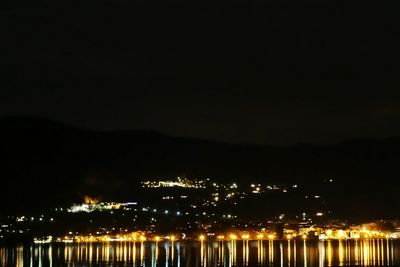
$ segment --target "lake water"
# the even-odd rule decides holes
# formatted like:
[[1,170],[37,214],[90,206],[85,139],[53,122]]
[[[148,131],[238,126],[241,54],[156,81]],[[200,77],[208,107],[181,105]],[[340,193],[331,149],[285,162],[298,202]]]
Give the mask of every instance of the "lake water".
[[306,267],[319,266],[400,266],[400,241],[381,239],[379,240],[310,241],[297,240],[285,241],[274,240],[252,241],[199,242],[195,241],[158,242],[146,242],[142,243],[122,242],[96,243],[69,243],[37,244],[0,247],[0,266],[133,266],[183,267],[188,266],[198,267],[223,266],[302,266]]

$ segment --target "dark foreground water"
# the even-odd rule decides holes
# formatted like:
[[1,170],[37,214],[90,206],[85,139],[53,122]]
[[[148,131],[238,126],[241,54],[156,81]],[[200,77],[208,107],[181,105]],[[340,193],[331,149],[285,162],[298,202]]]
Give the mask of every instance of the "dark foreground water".
[[293,240],[289,241],[241,241],[209,242],[184,241],[170,242],[154,242],[134,243],[130,242],[90,243],[75,243],[65,244],[61,243],[21,245],[10,247],[0,247],[0,266],[133,266],[157,266],[162,267],[179,266],[250,266],[302,266],[306,267],[319,266],[400,266],[400,241],[381,239],[382,240],[312,241]]

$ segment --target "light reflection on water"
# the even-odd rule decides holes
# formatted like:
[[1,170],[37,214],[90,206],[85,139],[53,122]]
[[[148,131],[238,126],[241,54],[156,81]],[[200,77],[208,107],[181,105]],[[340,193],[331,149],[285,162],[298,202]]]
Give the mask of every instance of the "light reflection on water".
[[189,266],[198,267],[227,266],[302,266],[306,267],[321,266],[400,266],[400,241],[383,239],[376,240],[356,240],[322,241],[290,240],[278,241],[265,240],[253,241],[246,240],[242,241],[222,241],[198,242],[194,241],[156,242],[74,243],[62,244],[63,243],[20,245],[11,247],[0,247],[0,266],[122,266],[179,267]]

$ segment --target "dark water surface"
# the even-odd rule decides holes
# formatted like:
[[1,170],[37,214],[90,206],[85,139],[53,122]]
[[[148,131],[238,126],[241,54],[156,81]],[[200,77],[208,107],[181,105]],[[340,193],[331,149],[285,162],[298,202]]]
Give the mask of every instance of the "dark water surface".
[[0,266],[133,266],[153,266],[166,267],[201,266],[205,267],[212,266],[302,266],[306,267],[319,266],[400,266],[400,241],[394,240],[381,239],[375,240],[313,241],[294,240],[288,241],[231,241],[217,242],[177,241],[173,243],[169,242],[146,242],[142,243],[124,242],[94,243],[61,243],[6,246],[0,247]]

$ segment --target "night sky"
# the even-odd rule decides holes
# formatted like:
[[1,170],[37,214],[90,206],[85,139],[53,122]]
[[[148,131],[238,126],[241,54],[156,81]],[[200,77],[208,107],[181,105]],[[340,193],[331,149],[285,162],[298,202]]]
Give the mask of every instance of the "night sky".
[[342,4],[336,1],[196,1],[189,3],[182,1],[64,1],[39,1],[34,4],[27,1],[5,1],[1,7],[2,40],[0,46],[2,72],[0,83],[0,116],[18,115],[52,119],[77,126],[99,130],[148,129],[176,136],[193,137],[237,143],[281,144],[312,143],[330,144],[353,138],[380,138],[400,135],[400,94],[399,90],[400,32],[396,8],[377,3],[358,5]]

